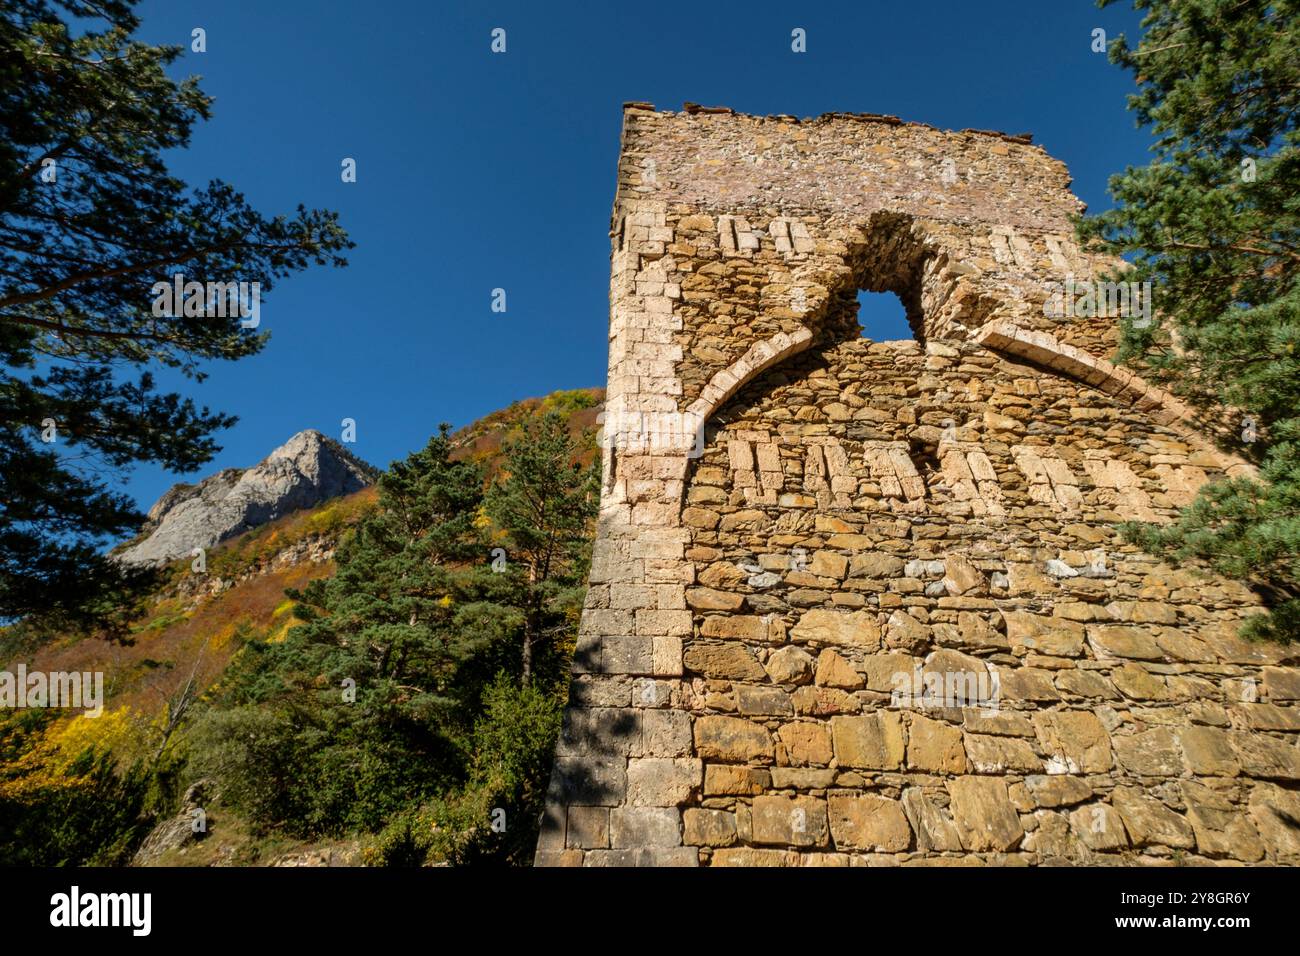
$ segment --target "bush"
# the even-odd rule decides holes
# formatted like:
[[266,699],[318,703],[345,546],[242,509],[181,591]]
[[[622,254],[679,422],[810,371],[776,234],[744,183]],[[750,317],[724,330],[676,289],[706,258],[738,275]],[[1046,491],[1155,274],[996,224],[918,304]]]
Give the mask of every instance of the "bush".
[[483,700],[483,715],[476,724],[472,738],[473,766],[470,780],[462,790],[434,804],[431,815],[437,826],[431,837],[433,858],[455,864],[482,863],[525,865],[531,863],[540,824],[554,749],[561,725],[564,698],[555,690],[546,690],[533,685],[521,688],[503,673],[488,687]]
[[4,772],[0,776],[0,866],[46,866],[125,865],[150,828],[151,775],[137,765],[120,771],[110,750],[88,746],[65,767],[51,766],[37,750],[43,729],[56,715],[52,712],[24,712],[0,722],[0,757],[4,757]]
[[270,708],[243,706],[228,710],[211,710],[197,722],[188,738],[190,758],[188,772],[193,779],[210,778],[215,781],[223,802],[248,814],[252,822],[305,819],[313,785],[292,721],[283,712]]
[[460,789],[394,816],[363,855],[368,865],[407,866],[443,863],[451,864],[530,865],[535,847],[553,751],[560,727],[563,699],[558,690],[550,692],[534,687],[521,688],[504,672],[488,687],[483,699],[483,713],[472,734],[473,768],[471,779]]

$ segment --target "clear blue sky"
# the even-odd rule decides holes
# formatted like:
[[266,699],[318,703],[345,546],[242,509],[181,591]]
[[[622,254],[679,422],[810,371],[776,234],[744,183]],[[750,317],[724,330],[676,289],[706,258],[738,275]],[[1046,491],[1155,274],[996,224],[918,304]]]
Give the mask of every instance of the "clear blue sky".
[[[1075,191],[1094,209],[1104,208],[1107,175],[1146,160],[1148,139],[1124,108],[1132,79],[1090,49],[1092,29],[1136,32],[1136,16],[1125,7],[1100,11],[1084,0],[849,2],[802,7],[788,2],[585,4],[292,0],[148,0],[140,5],[143,39],[188,46],[194,26],[207,30],[207,53],[187,52],[176,64],[177,75],[198,74],[214,102],[214,119],[196,129],[191,149],[175,154],[173,171],[194,184],[219,176],[241,189],[262,212],[291,211],[297,203],[337,209],[357,245],[346,270],[315,269],[284,280],[261,303],[262,327],[273,335],[262,355],[213,367],[207,383],[177,382],[201,402],[241,417],[221,438],[224,449],[203,472],[251,465],[296,431],[310,426],[337,437],[343,417],[357,420],[357,453],[380,467],[422,446],[441,420],[460,426],[520,398],[605,382],[609,224],[622,102],[641,99],[672,110],[688,100],[753,113],[883,112],[944,127],[1027,132],[1071,168]],[[179,477],[142,466],[123,485],[145,507]],[[490,31],[507,29],[507,53],[490,53]],[[357,159],[358,183],[340,181],[342,158]],[[507,313],[490,311],[491,289],[507,289]],[[790,52],[794,27],[807,30],[807,53]]]

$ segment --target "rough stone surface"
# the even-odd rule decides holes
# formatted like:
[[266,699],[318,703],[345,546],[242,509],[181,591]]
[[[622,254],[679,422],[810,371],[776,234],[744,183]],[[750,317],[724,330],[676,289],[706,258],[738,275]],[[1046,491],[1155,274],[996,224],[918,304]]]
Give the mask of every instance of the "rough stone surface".
[[[662,113],[634,104],[626,110],[612,228],[610,352],[601,515],[574,673],[571,719],[556,764],[538,864],[750,866],[1299,863],[1300,675],[1290,652],[1235,637],[1259,600],[1241,585],[1207,573],[1162,565],[1118,536],[1119,521],[1168,522],[1202,482],[1251,470],[1216,447],[1207,426],[1174,398],[1111,364],[1117,319],[1055,318],[1044,305],[1068,275],[1078,282],[1114,265],[1077,249],[1068,217],[1079,209],[1064,166],[1022,139],[846,114],[801,121],[710,112]],[[857,291],[897,293],[915,339],[881,343],[861,335]]]
[[196,548],[204,549],[297,510],[313,507],[330,498],[358,491],[375,481],[377,471],[316,430],[305,430],[295,435],[258,464],[247,470],[225,469],[195,484],[175,484],[150,509],[139,540],[117,553],[117,559],[127,564],[159,564],[191,555]]

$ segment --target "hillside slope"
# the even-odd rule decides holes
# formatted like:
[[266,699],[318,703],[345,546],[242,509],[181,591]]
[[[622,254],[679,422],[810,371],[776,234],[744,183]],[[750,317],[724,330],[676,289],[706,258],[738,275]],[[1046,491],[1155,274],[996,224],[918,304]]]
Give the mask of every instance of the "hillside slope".
[[[144,615],[132,626],[132,643],[122,647],[72,634],[60,635],[34,651],[19,652],[10,629],[0,629],[0,666],[12,671],[20,661],[30,671],[103,672],[105,697],[103,717],[91,720],[74,713],[46,712],[38,727],[19,727],[20,713],[0,720],[0,803],[45,787],[75,785],[77,761],[90,746],[111,751],[120,766],[158,754],[192,703],[215,685],[243,646],[251,640],[279,641],[296,622],[285,591],[334,574],[333,556],[341,540],[377,500],[377,488],[371,486],[286,515],[215,545],[207,555],[207,572],[195,573],[187,556],[165,568],[167,580]],[[588,388],[517,402],[460,430],[455,436],[456,456],[481,461],[491,478],[495,473],[503,443],[520,433],[526,422],[548,411],[561,410],[575,434],[594,428],[603,392]],[[152,863],[204,864],[268,862],[268,854],[289,863],[349,861],[352,856],[278,842],[250,851],[246,828],[230,820],[220,841],[204,841],[189,854],[162,847],[147,859]],[[0,862],[9,862],[4,833],[0,831]]]

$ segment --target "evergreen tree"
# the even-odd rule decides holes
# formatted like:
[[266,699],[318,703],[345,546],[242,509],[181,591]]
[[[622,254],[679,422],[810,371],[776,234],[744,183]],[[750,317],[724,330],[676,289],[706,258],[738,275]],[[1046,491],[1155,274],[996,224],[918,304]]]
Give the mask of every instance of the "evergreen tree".
[[1149,327],[1123,321],[1119,358],[1199,406],[1213,420],[1230,422],[1240,436],[1234,447],[1261,467],[1258,479],[1226,480],[1208,484],[1172,526],[1127,526],[1128,537],[1174,563],[1194,558],[1257,589],[1270,601],[1271,613],[1252,618],[1246,633],[1286,641],[1300,636],[1300,292],[1300,40],[1299,3],[1290,0],[1134,0],[1144,13],[1142,39],[1134,49],[1122,35],[1109,47],[1110,60],[1135,73],[1138,89],[1128,106],[1155,137],[1151,164],[1113,176],[1109,187],[1118,207],[1079,223],[1080,238],[1097,248],[1130,258],[1134,270],[1123,279],[1152,282],[1157,313]]
[[535,657],[540,649],[552,660],[558,636],[571,632],[580,608],[589,564],[591,524],[598,509],[599,476],[596,464],[583,466],[579,460],[583,448],[569,433],[562,414],[551,412],[527,424],[524,436],[506,446],[501,478],[489,489],[485,509],[505,538],[508,556],[506,576],[514,591],[513,604],[523,611],[521,642],[521,684],[526,687],[535,674]]
[[267,335],[241,327],[247,316],[227,307],[222,315],[155,314],[155,283],[172,283],[179,272],[187,282],[258,283],[264,293],[280,278],[315,264],[343,265],[350,243],[331,212],[298,208],[293,216],[264,217],[229,185],[217,180],[194,190],[168,172],[165,153],[188,145],[193,123],[209,117],[211,101],[192,78],[177,82],[165,74],[182,50],[135,41],[135,0],[5,0],[0,5],[0,489],[0,619],[40,612],[67,625],[120,627],[144,581],[101,556],[102,546],[137,529],[141,519],[128,498],[111,490],[114,472],[135,462],[157,462],[177,472],[194,471],[218,449],[211,435],[236,420],[157,389],[149,368],[156,362],[200,381],[199,361],[241,358],[262,349]]
[[377,828],[395,814],[464,780],[468,742],[482,688],[461,671],[494,640],[491,632],[464,624],[465,607],[472,606],[475,576],[465,562],[481,561],[483,550],[478,522],[484,487],[483,471],[474,463],[453,461],[449,431],[445,424],[425,448],[392,465],[379,479],[377,504],[336,551],[336,575],[287,592],[301,621],[280,644],[251,642],[232,666],[215,710],[204,716],[191,734],[193,774],[215,777],[227,799],[264,825],[281,824],[302,835]]
[[464,627],[460,619],[476,579],[464,566],[483,557],[484,545],[476,521],[483,498],[483,471],[474,463],[453,460],[448,426],[444,425],[424,449],[393,465],[379,480],[379,504],[338,552],[336,576],[312,582],[302,591],[287,592],[300,603],[294,611],[304,623],[293,631],[287,648],[303,655],[297,666],[305,673],[324,674],[334,688],[347,676],[358,682],[360,693],[372,694],[380,686],[407,711],[429,719],[455,706],[457,667],[484,648],[484,632]]
[[[280,644],[250,642],[232,666],[215,708],[191,733],[192,773],[215,777],[225,797],[252,817],[308,834],[388,824],[385,859],[416,859],[429,852],[517,859],[537,818],[558,723],[565,666],[564,639],[574,634],[585,579],[597,489],[594,467],[579,464],[589,446],[569,436],[563,415],[551,414],[530,424],[506,450],[500,479],[486,491],[482,467],[454,457],[447,426],[421,451],[393,464],[380,479],[377,505],[336,553],[336,575],[289,593],[301,622]],[[409,814],[434,797],[444,832],[437,848],[416,841]],[[513,822],[504,836],[492,828],[488,814],[501,808]],[[491,548],[499,543],[508,551],[505,569],[493,568]],[[355,700],[346,700],[340,688],[354,680]]]

